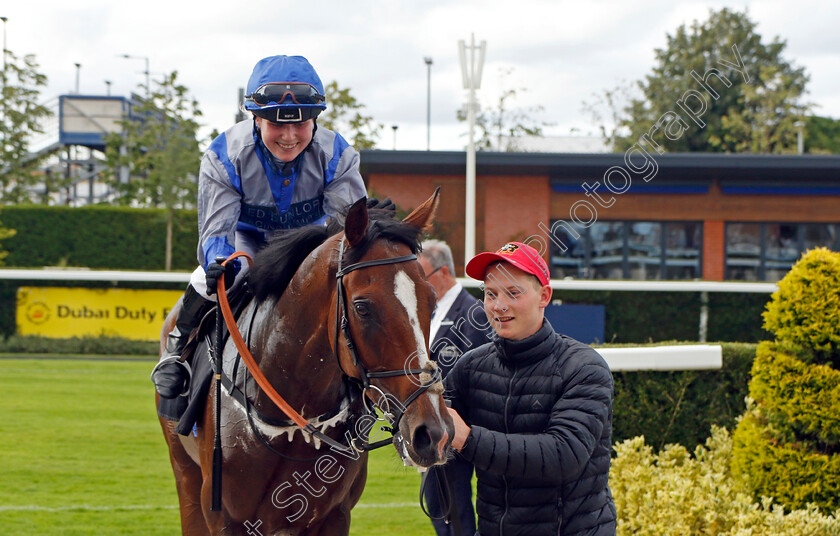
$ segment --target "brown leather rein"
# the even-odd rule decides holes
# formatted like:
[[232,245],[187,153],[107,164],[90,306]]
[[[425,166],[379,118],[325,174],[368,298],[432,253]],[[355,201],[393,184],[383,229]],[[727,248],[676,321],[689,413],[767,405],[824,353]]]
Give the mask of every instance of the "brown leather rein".
[[[248,348],[238,328],[226,295],[224,277],[219,277],[218,282],[218,288],[217,292],[220,308],[223,315],[231,337],[244,362],[259,386],[277,406],[293,421],[303,429],[310,423],[291,407],[273,387],[259,368]],[[246,253],[241,251],[234,253],[224,261],[223,266],[236,258],[245,257],[250,265],[253,261],[252,257]],[[220,371],[217,375],[217,381],[220,381]]]
[[[219,306],[231,337],[249,371],[259,386],[276,406],[300,428],[335,448],[347,451],[350,447],[343,445],[322,433],[318,430],[284,400],[284,399],[275,389],[259,368],[240,332],[227,298],[224,277],[220,277],[217,281],[217,294],[219,302]],[[252,257],[245,252],[239,251],[230,255],[221,265],[225,266],[229,262],[240,257],[245,257],[250,265],[254,262]],[[216,373],[216,381],[221,382],[221,367]]]

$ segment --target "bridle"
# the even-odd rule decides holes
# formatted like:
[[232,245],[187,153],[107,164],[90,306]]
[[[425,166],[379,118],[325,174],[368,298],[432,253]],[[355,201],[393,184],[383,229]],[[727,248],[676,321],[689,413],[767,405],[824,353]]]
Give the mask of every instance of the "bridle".
[[[359,357],[350,331],[346,293],[343,280],[344,276],[356,270],[377,266],[395,264],[417,260],[416,255],[412,254],[390,258],[385,258],[358,262],[342,268],[346,237],[342,236],[339,246],[338,258],[336,304],[336,315],[334,353],[339,367],[345,378],[358,384],[361,390],[365,408],[369,415],[375,416],[378,408],[391,426],[383,428],[392,434],[397,442],[404,440],[399,431],[399,424],[408,406],[431,387],[441,381],[441,373],[438,368],[420,369],[398,369],[387,371],[368,371],[363,362]],[[418,388],[401,403],[392,395],[387,394],[378,387],[371,384],[371,379],[388,378],[423,374],[431,375],[429,380],[420,383]],[[339,331],[343,335],[354,366],[358,372],[359,378],[350,375],[343,368],[339,353]],[[357,445],[357,438],[353,438],[353,447],[359,450],[371,450],[388,444],[392,440],[386,439],[372,443],[366,442]],[[369,391],[376,391],[379,395],[375,401],[367,395]],[[395,408],[391,408],[392,398]]]
[[[218,285],[219,306],[232,339],[250,373],[261,389],[278,408],[305,432],[321,440],[335,449],[346,450],[351,447],[359,451],[368,451],[384,446],[393,441],[401,444],[403,439],[399,431],[399,425],[407,407],[430,388],[441,381],[441,371],[435,367],[427,369],[403,369],[387,371],[368,371],[358,354],[350,330],[343,277],[349,273],[364,268],[408,262],[417,259],[415,254],[359,262],[343,267],[345,236],[341,237],[338,254],[336,313],[334,352],[338,366],[346,381],[357,383],[362,395],[363,405],[366,415],[373,418],[372,422],[377,422],[376,409],[380,410],[390,426],[382,428],[391,433],[395,439],[386,439],[371,443],[364,438],[352,437],[348,447],[325,435],[290,406],[274,388],[259,368],[239,330],[228,302],[225,289],[224,278],[219,278]],[[403,403],[371,383],[371,379],[386,378],[427,374],[431,377],[420,385]],[[343,335],[359,379],[347,373],[342,365],[339,353],[339,332]],[[219,403],[221,375],[221,349],[216,349],[217,407]],[[244,252],[236,252],[223,261],[223,265],[242,255],[252,262],[251,257]],[[378,391],[379,397],[375,400],[367,395],[371,391]],[[402,452],[398,447],[398,452],[402,456]]]

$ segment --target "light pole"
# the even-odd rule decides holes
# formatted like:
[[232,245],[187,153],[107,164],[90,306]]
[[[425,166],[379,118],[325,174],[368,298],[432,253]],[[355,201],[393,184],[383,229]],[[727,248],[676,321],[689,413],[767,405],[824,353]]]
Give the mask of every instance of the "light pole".
[[[0,19],[3,23],[3,62],[4,84],[5,84],[6,60],[6,23],[8,18],[3,15]],[[5,90],[5,85],[4,88]]]
[[111,96],[111,86],[112,82],[109,80],[105,80],[106,88],[106,94],[107,96]]
[[79,88],[80,74],[81,63],[74,63],[76,70],[75,92],[76,96],[80,94]]
[[143,59],[145,62],[146,87],[146,94],[147,100],[150,96],[150,77],[149,58],[145,56],[137,56],[126,54],[122,54],[122,57],[128,59]]
[[[6,82],[6,23],[8,18],[3,15],[0,19],[3,23],[3,49],[2,53],[3,57],[2,86],[3,118],[2,116],[3,123],[5,123],[6,117],[6,100],[5,96]],[[5,130],[4,128],[3,143],[0,147],[0,150],[5,149]]]
[[393,150],[396,150],[396,145],[397,133],[398,125],[392,125],[393,133]]
[[433,61],[431,57],[425,57],[424,60],[427,67],[427,151],[431,150],[430,149],[430,74],[431,68]]
[[[486,41],[481,41],[480,46],[475,44],[474,34],[471,34],[471,44],[466,46],[464,40],[459,40],[458,44],[463,83],[463,87],[469,91],[467,107],[469,138],[466,167],[466,196],[465,239],[464,249],[465,259],[465,266],[475,253],[475,183],[476,179],[475,172],[476,161],[474,137],[474,129],[477,105],[475,91],[480,88],[481,77],[486,49]],[[469,65],[467,64],[466,53],[466,48],[470,49]],[[479,56],[476,62],[475,53],[478,49]]]
[[797,154],[802,155],[804,152],[804,141],[803,130],[806,125],[804,121],[797,121],[794,125],[797,129]]

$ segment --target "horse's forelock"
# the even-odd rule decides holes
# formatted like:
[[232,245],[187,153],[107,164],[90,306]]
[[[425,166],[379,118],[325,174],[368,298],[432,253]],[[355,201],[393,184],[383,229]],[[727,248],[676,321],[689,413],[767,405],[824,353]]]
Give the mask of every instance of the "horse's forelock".
[[349,264],[359,262],[375,242],[380,239],[403,244],[409,248],[415,255],[421,250],[420,241],[423,230],[388,217],[381,219],[374,219],[369,224],[366,237],[361,243],[347,252],[345,262]]

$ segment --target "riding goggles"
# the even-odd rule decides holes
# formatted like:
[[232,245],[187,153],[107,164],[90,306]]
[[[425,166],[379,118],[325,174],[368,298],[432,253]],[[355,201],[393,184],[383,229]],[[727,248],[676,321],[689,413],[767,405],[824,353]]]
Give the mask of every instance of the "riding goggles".
[[279,105],[285,100],[287,95],[290,96],[293,102],[298,105],[322,105],[326,101],[325,96],[318,93],[317,89],[309,84],[292,82],[272,82],[261,86],[248,97],[255,104],[260,107],[267,106],[272,104]]

